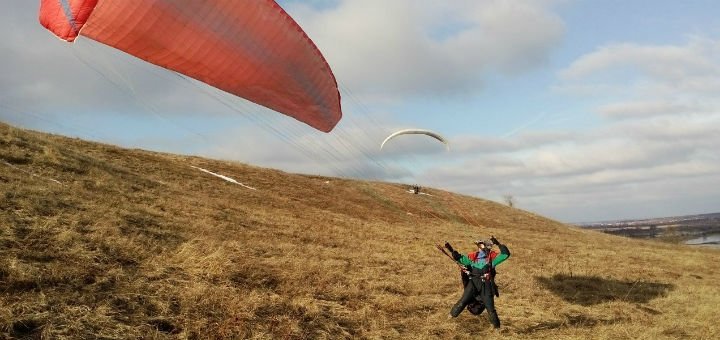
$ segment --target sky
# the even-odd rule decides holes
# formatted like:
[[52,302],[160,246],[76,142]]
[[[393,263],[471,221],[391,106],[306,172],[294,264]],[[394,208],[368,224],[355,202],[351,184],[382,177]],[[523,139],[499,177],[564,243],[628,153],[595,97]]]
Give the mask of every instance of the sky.
[[[326,135],[292,119],[84,38],[68,45],[45,30],[37,21],[39,1],[9,0],[0,15],[0,69],[0,121],[16,126],[128,147],[229,160],[294,172],[430,186],[504,203],[511,196],[516,207],[568,223],[657,217],[720,212],[720,24],[720,3],[714,0],[596,0],[439,0],[286,0],[278,2],[312,38],[329,63],[341,88],[343,118],[335,129]],[[379,145],[390,132],[406,128],[431,129],[448,139],[449,149],[426,136],[400,136],[380,150]]]

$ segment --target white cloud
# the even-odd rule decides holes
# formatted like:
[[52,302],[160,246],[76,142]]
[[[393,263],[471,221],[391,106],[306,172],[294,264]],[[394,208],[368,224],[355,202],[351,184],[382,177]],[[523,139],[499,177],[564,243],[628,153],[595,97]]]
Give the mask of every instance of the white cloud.
[[720,92],[720,40],[692,37],[683,45],[643,45],[632,43],[611,44],[600,48],[579,58],[559,74],[564,83],[562,88],[570,89],[579,86],[572,82],[579,82],[580,87],[593,87],[597,89],[614,82],[621,78],[625,80],[624,89],[636,95],[651,96],[672,96],[682,98],[688,94],[716,94]]
[[452,141],[452,151],[459,153],[464,153],[480,155],[484,154],[493,153],[511,152],[521,150],[530,147],[538,147],[542,145],[566,143],[577,138],[578,133],[570,131],[550,131],[540,132],[527,131],[508,137],[477,136],[467,135],[454,137]]
[[720,92],[720,41],[692,37],[686,44],[658,46],[629,43],[609,45],[580,57],[559,73],[560,89],[593,89],[589,92],[567,92],[575,95],[570,100],[589,98],[598,105],[591,111],[607,119],[575,133],[537,132],[531,135],[525,131],[506,139],[463,138],[460,149],[467,152],[466,158],[456,165],[430,169],[439,177],[447,178],[446,185],[451,189],[500,200],[503,195],[512,193],[520,207],[574,221],[601,219],[611,211],[615,218],[667,215],[677,213],[715,211],[720,201],[716,188],[720,186],[720,155],[717,151],[720,140],[720,103],[717,98]]
[[553,3],[537,1],[461,1],[399,0],[395,1],[373,0],[344,0],[334,6],[320,10],[308,5],[293,3],[288,6],[290,11],[326,55],[340,82],[357,91],[379,95],[445,95],[458,92],[472,92],[481,87],[483,77],[488,70],[515,73],[542,65],[546,60],[550,51],[560,42],[564,32],[563,22],[551,10]]
[[703,108],[697,105],[679,103],[662,100],[657,100],[653,101],[633,101],[614,103],[604,105],[598,108],[598,113],[603,116],[614,119],[635,118],[657,115],[672,114],[677,114],[699,112],[703,111]]
[[684,46],[667,45],[663,46],[649,45],[643,45],[631,43],[614,44],[599,48],[595,51],[581,57],[560,73],[563,78],[569,79],[583,77],[615,67],[630,65],[651,76],[658,80],[672,80],[683,79],[689,76],[708,76],[720,74],[720,66],[718,66],[716,57],[720,57],[720,48],[717,41],[705,39],[693,38]]

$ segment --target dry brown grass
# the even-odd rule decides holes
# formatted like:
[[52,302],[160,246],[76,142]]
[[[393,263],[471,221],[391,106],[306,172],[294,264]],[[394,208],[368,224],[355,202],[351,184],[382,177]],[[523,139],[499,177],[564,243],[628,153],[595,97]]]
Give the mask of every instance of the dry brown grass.
[[[518,338],[672,339],[677,338],[720,339],[716,308],[720,305],[720,251],[628,239],[570,227],[546,218],[481,199],[429,189],[433,196],[407,194],[402,185],[297,175],[235,163],[120,148],[17,129],[0,124],[0,338],[279,338],[471,338],[485,335]],[[507,244],[514,255],[498,269],[502,296],[496,301],[504,330],[495,333],[487,320],[464,313],[457,319],[447,319],[448,311],[460,294],[458,270],[432,246],[444,240],[469,250],[471,240],[492,234]],[[190,164],[221,173],[258,188],[255,192],[190,168]]]

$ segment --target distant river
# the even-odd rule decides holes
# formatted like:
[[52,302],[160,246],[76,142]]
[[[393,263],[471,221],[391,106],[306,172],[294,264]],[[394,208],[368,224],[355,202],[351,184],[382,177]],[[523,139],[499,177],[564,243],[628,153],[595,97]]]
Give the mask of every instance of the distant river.
[[689,245],[706,245],[720,248],[720,234],[708,234],[701,237],[696,238],[686,241],[685,243]]

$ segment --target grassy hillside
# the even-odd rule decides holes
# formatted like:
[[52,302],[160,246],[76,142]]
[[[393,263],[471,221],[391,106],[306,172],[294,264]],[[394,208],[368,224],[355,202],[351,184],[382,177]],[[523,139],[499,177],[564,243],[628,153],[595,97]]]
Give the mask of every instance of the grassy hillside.
[[[527,212],[477,198],[429,189],[431,195],[409,195],[403,185],[298,175],[229,162],[126,149],[18,129],[0,123],[0,338],[108,338],[468,338],[486,335],[508,338],[720,339],[717,312],[720,305],[720,251],[630,239],[574,228]],[[497,270],[501,296],[495,300],[504,329],[493,331],[485,315],[477,317],[464,312],[456,319],[448,319],[448,311],[461,294],[457,268],[432,245],[446,240],[469,252],[472,240],[493,234],[508,245],[513,255]],[[204,168],[258,188],[253,191],[190,167]]]

